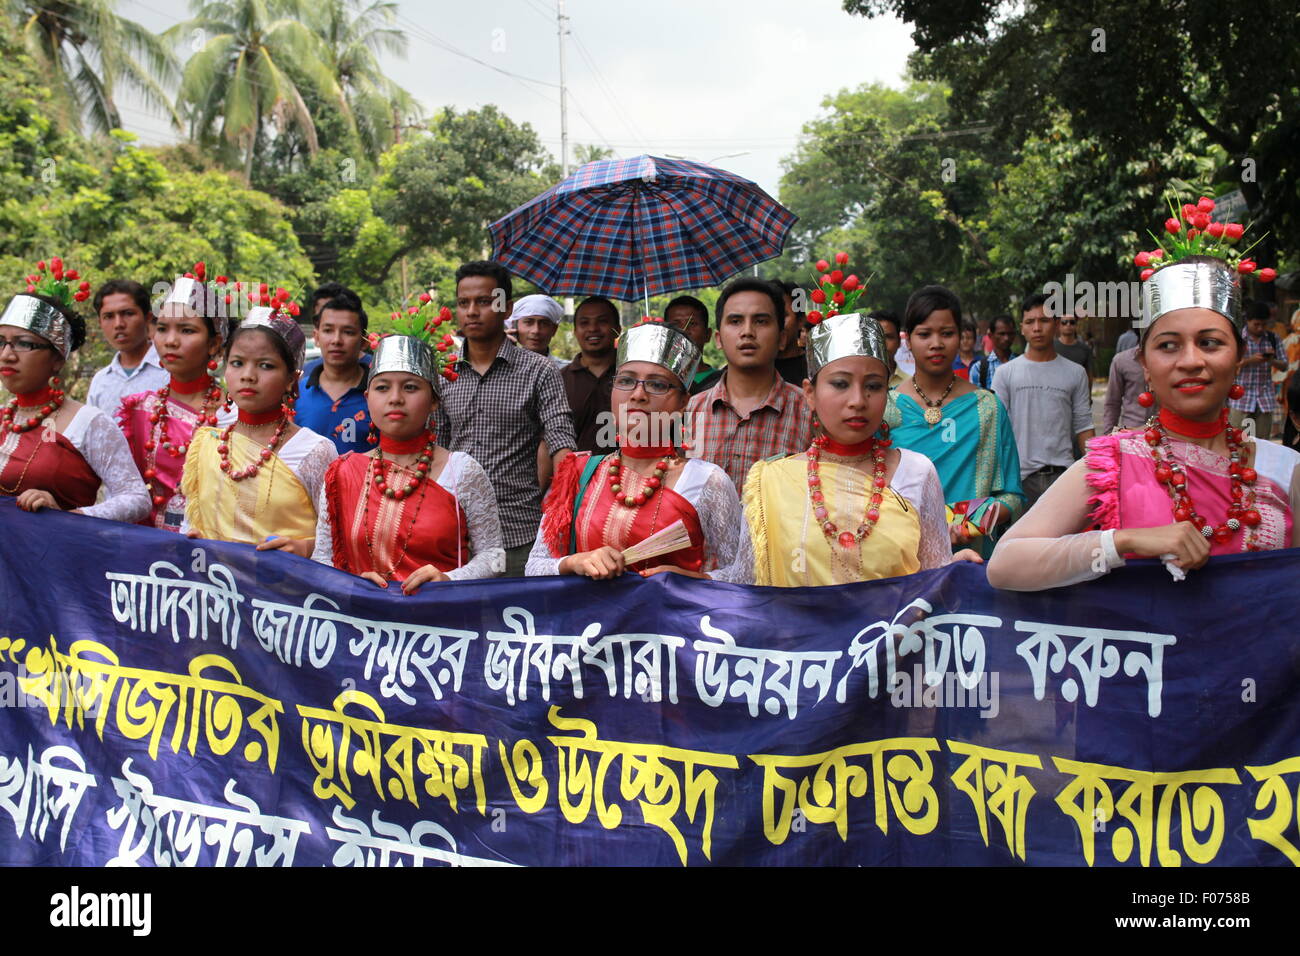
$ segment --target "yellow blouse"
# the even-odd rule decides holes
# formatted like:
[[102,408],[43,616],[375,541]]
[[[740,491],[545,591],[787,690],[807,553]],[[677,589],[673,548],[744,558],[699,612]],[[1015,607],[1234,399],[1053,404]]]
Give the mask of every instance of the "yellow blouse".
[[[220,469],[220,431],[214,427],[196,429],[188,452],[181,488],[186,498],[186,520],[190,529],[205,538],[257,544],[272,536],[303,538],[315,536],[317,520],[314,500],[306,487],[283,460],[272,453],[255,476],[236,482]],[[230,471],[239,471],[257,460],[265,447],[238,433],[231,433],[229,441]]]
[[[914,573],[922,568],[919,556],[922,529],[918,507],[892,487],[886,488],[879,508],[880,516],[869,536],[847,549],[827,538],[813,512],[807,481],[807,462],[799,455],[775,461],[760,461],[753,466],[744,484],[744,506],[754,557],[754,584],[790,587],[842,584]],[[872,488],[870,475],[848,464],[828,460],[824,455],[818,468],[828,517],[840,531],[855,531],[864,519]]]

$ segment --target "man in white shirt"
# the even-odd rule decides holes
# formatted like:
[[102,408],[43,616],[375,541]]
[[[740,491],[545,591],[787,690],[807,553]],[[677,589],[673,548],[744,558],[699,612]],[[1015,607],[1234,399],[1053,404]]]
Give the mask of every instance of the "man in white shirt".
[[993,390],[1007,409],[1020,455],[1022,485],[1029,508],[1074,461],[1076,445],[1080,455],[1094,434],[1089,380],[1082,366],[1057,354],[1053,345],[1058,331],[1056,317],[1047,313],[1045,295],[1035,294],[1024,302],[1021,330],[1027,344],[1024,354],[998,367],[993,377]]
[[95,293],[92,300],[104,338],[117,351],[111,363],[94,374],[87,396],[87,403],[100,409],[115,419],[122,397],[159,388],[168,383],[170,376],[161,366],[159,357],[151,342],[151,306],[147,290],[140,283],[126,279],[114,279],[104,283]]

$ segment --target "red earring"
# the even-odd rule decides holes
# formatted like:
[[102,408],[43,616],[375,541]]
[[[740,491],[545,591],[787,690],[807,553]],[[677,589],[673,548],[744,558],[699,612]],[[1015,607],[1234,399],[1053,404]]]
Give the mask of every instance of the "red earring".
[[369,444],[374,445],[378,443],[379,437],[379,432],[376,426],[372,422],[369,426],[366,440]]
[[1245,393],[1244,387],[1238,383],[1234,383],[1229,390],[1228,395],[1230,399],[1235,400],[1241,399]]
[[882,421],[878,431],[881,436],[877,443],[883,447],[889,447],[892,443],[890,437],[890,427],[888,422]]
[[1139,394],[1136,399],[1139,405],[1145,408],[1149,408],[1154,405],[1155,399],[1149,388]]
[[207,362],[207,367],[209,371],[215,371],[218,367],[218,362],[214,359]]

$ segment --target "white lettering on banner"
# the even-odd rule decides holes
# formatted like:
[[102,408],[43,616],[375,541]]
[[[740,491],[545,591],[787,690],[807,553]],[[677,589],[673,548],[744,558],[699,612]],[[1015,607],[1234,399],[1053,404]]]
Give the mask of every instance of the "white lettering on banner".
[[[467,856],[459,853],[453,836],[443,827],[430,821],[418,821],[409,831],[397,824],[382,821],[378,810],[373,811],[371,827],[367,827],[364,821],[346,816],[339,805],[334,806],[332,816],[336,825],[342,829],[327,827],[325,831],[330,840],[340,844],[332,859],[333,865],[339,867],[400,867],[404,865],[401,859],[391,862],[393,855],[412,857],[409,866],[422,867],[430,860],[452,866],[515,866],[510,863]],[[427,845],[423,842],[425,835],[432,835],[446,844],[445,848]]]
[[[698,654],[695,660],[695,688],[701,701],[712,707],[719,707],[728,697],[746,700],[751,717],[758,717],[760,700],[767,714],[780,715],[783,705],[787,717],[792,720],[798,715],[800,687],[817,688],[816,704],[829,693],[835,662],[843,655],[842,651],[787,652],[738,646],[731,634],[712,625],[708,615],[701,617],[700,628],[709,640],[695,640],[692,647]],[[731,669],[733,665],[738,679],[731,681]],[[764,681],[764,676],[770,664],[773,669]],[[762,700],[765,690],[772,694]],[[734,665],[725,658],[734,658]]]
[[[284,604],[258,599],[252,600],[253,614],[252,625],[254,634],[262,647],[277,656],[282,662],[302,667],[302,649],[307,646],[309,663],[318,670],[327,666],[333,657],[337,640],[336,625],[340,623],[357,628],[362,624],[358,619],[339,613],[337,604],[323,595],[311,592],[301,605]],[[329,608],[315,606],[319,601]]]
[[[1032,635],[1017,645],[1016,651],[1028,664],[1033,679],[1035,699],[1042,700],[1045,694],[1047,674],[1061,674],[1069,663],[1077,672],[1080,678],[1068,677],[1061,684],[1061,695],[1068,703],[1077,700],[1080,681],[1083,687],[1085,705],[1096,707],[1101,680],[1118,673],[1122,664],[1125,674],[1132,677],[1142,671],[1147,681],[1147,711],[1150,717],[1159,716],[1161,708],[1163,649],[1177,642],[1175,635],[1069,626],[1034,622],[1016,621],[1015,629]],[[1125,642],[1140,646],[1124,653],[1116,645]],[[1068,650],[1062,638],[1079,638],[1078,643]]]
[[224,565],[213,563],[207,569],[208,582],[188,580],[180,568],[167,562],[159,561],[151,564],[148,574],[104,573],[110,584],[110,609],[115,620],[141,632],[157,633],[169,627],[173,642],[180,642],[179,616],[183,613],[187,620],[186,638],[208,640],[209,622],[216,626],[224,646],[237,649],[240,622],[238,607],[244,600],[237,587],[232,572]]
[[[97,786],[96,777],[87,771],[82,755],[74,747],[57,745],[46,748],[37,761],[29,744],[25,765],[18,755],[10,758],[0,753],[0,806],[13,818],[16,833],[21,839],[25,830],[37,840],[44,841],[49,824],[62,817],[59,850],[65,850],[69,830],[86,789]],[[55,763],[56,758],[69,764],[64,766]],[[51,795],[51,787],[57,787],[57,795]]]
[[377,687],[383,697],[396,697],[406,704],[416,705],[416,698],[406,692],[417,682],[413,666],[437,701],[443,699],[443,689],[449,686],[455,693],[460,690],[470,641],[478,639],[478,632],[386,622],[357,621],[353,622],[362,635],[349,641],[349,650],[355,657],[365,653],[364,677],[369,681],[376,663],[384,671]]
[[[610,698],[620,696],[630,699],[634,694],[648,702],[659,702],[665,698],[663,674],[665,662],[667,666],[667,701],[677,704],[676,652],[686,644],[681,636],[646,633],[607,635],[597,641],[588,641],[582,652],[582,662],[601,670],[605,677]],[[620,682],[615,650],[621,648],[622,665]],[[583,634],[591,633],[591,627],[600,628],[597,624],[589,627]]]
[[[653,634],[627,634],[607,635],[597,640],[601,626],[599,622],[590,623],[579,636],[537,635],[533,615],[527,609],[511,606],[503,610],[503,619],[513,630],[508,632],[487,631],[483,677],[490,689],[504,691],[509,705],[528,700],[530,670],[536,671],[542,700],[550,701],[551,680],[568,676],[574,698],[581,699],[584,694],[582,666],[589,665],[601,670],[605,677],[609,695],[630,698],[634,693],[647,701],[657,701],[663,698],[665,661],[667,665],[667,698],[676,704],[676,650],[685,644],[680,636]],[[622,647],[622,668],[618,667],[616,647]]]
[[[898,661],[912,653],[923,652],[924,682],[931,687],[941,683],[951,660],[959,682],[968,690],[976,688],[984,677],[986,654],[982,629],[1002,627],[1001,618],[986,615],[958,613],[932,614],[933,606],[919,597],[899,610],[890,622],[878,621],[859,631],[852,639],[848,649],[851,665],[837,684],[836,701],[846,702],[847,682],[854,670],[865,664],[868,675],[868,695],[874,699],[880,691],[880,657],[882,650],[885,663],[885,688],[894,688]],[[900,623],[911,611],[921,616],[910,624]],[[951,633],[942,630],[950,625]]]
[[[113,829],[123,831],[117,853],[106,866],[140,866],[139,861],[149,852],[155,866],[196,866],[205,844],[218,847],[214,866],[248,866],[250,857],[256,867],[292,866],[299,838],[312,830],[308,822],[265,814],[255,801],[237,792],[233,777],[227,780],[223,796],[232,807],[214,806],[155,795],[149,777],[131,770],[132,758],[127,757],[122,766],[123,778],[112,777],[112,785],[122,804],[106,811],[106,820]],[[256,845],[255,827],[271,840],[268,844]],[[236,859],[230,861],[232,848]]]

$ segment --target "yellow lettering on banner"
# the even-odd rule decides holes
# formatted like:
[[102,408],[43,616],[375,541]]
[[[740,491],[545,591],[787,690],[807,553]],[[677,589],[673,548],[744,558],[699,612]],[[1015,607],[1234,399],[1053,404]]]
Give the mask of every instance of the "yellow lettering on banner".
[[[1211,785],[1241,784],[1237,771],[1227,768],[1174,772],[1148,772],[1052,757],[1057,769],[1075,777],[1056,797],[1056,804],[1079,826],[1085,859],[1090,867],[1095,861],[1095,838],[1099,823],[1106,823],[1119,814],[1129,823],[1115,828],[1111,838],[1111,851],[1116,861],[1127,862],[1136,847],[1141,865],[1150,867],[1153,846],[1160,866],[1181,866],[1183,856],[1171,846],[1175,805],[1178,809],[1178,824],[1183,852],[1195,863],[1212,862],[1221,847],[1225,826],[1225,813],[1221,796]],[[1125,785],[1122,795],[1116,799],[1107,780],[1118,781]],[[1190,798],[1182,787],[1197,785]],[[1198,839],[1197,831],[1209,831],[1204,840]],[[1162,790],[1158,802],[1155,796],[1157,790]]]
[[[518,806],[528,814],[538,813],[544,808],[549,791],[549,784],[541,770],[542,759],[539,749],[529,740],[517,741],[512,750],[512,758],[508,760],[504,741],[498,740],[498,747],[507,782]],[[524,796],[518,783],[519,779],[535,789],[531,796]]]
[[[596,723],[587,719],[561,717],[559,706],[552,705],[547,718],[558,731],[576,731],[578,736],[558,735],[547,737],[557,750],[559,780],[556,789],[558,802],[565,819],[574,824],[584,823],[594,807],[597,820],[606,829],[615,829],[623,820],[623,807],[605,800],[606,781],[613,762],[620,759],[619,794],[623,800],[636,801],[644,822],[665,832],[685,866],[689,848],[675,818],[682,809],[691,824],[702,812],[701,847],[705,857],[711,859],[711,836],[716,804],[717,777],[713,769],[739,769],[736,756],[662,746],[600,739]],[[528,813],[538,812],[544,805],[550,788],[542,772],[540,751],[530,740],[517,741],[508,760],[504,741],[497,742],[508,783],[518,805]],[[520,778],[535,789],[530,797],[521,792]],[[672,764],[682,764],[680,772]]]
[[1271,805],[1274,811],[1264,819],[1248,818],[1247,823],[1251,836],[1276,848],[1295,866],[1300,867],[1300,850],[1283,835],[1293,824],[1300,830],[1300,812],[1296,811],[1300,803],[1300,780],[1296,785],[1296,793],[1294,797],[1283,775],[1290,773],[1300,774],[1300,755],[1270,765],[1250,766],[1244,768],[1261,784],[1256,795],[1255,808],[1260,811]]
[[[351,776],[368,777],[379,799],[404,799],[416,807],[420,806],[416,775],[423,775],[422,791],[433,798],[446,800],[453,811],[459,812],[460,791],[473,789],[474,803],[480,814],[486,815],[486,797],[482,769],[483,752],[488,746],[484,735],[446,732],[388,723],[376,699],[356,689],[343,691],[335,699],[331,710],[296,705],[302,720],[301,735],[304,751],[316,774],[312,792],[321,799],[337,798],[349,810],[355,805]],[[468,747],[472,751],[468,759],[455,748]],[[344,713],[349,704],[362,713]],[[354,738],[358,741],[355,754],[351,753]],[[335,724],[339,731],[336,743]]]
[[[272,773],[278,761],[279,731],[277,715],[283,712],[283,704],[244,685],[238,671],[228,659],[214,653],[193,657],[185,674],[121,666],[118,657],[104,644],[88,640],[76,640],[64,654],[52,636],[48,648],[32,647],[21,661],[30,676],[18,679],[23,690],[46,705],[52,725],[58,723],[61,714],[66,727],[85,728],[85,717],[93,715],[95,732],[102,741],[110,709],[114,714],[114,727],[129,740],[148,739],[148,753],[155,761],[171,715],[176,716],[169,742],[174,753],[198,754],[200,725],[209,751],[221,757],[236,747],[246,722],[262,739],[247,742],[242,755],[251,764],[265,758]],[[10,644],[10,659],[16,661],[20,646]],[[246,716],[245,704],[257,706]],[[116,692],[116,708],[111,707]]]
[[[580,718],[563,718],[558,716],[559,706],[552,705],[548,711],[548,719],[558,730],[578,730],[580,737],[548,737],[557,749],[559,760],[559,783],[558,790],[560,807],[565,817],[570,823],[577,824],[585,820],[594,802],[599,822],[607,829],[615,828],[622,819],[621,807],[606,804],[604,796],[604,783],[609,764],[619,755],[615,742],[599,740],[594,722]],[[590,759],[579,755],[579,751],[600,754],[600,759],[593,774]],[[577,804],[570,801],[573,796],[579,796]]]
[[1028,779],[1016,775],[1021,767],[1041,769],[1042,765],[1039,756],[983,747],[961,741],[947,740],[947,747],[952,753],[968,755],[966,759],[951,776],[954,786],[972,800],[985,845],[989,846],[987,814],[992,814],[1001,825],[1008,850],[1022,860],[1026,860],[1025,829],[1028,806],[1036,790]]
[[[929,752],[941,749],[936,738],[901,737],[850,745],[814,755],[749,755],[749,759],[764,768],[762,807],[764,834],[773,845],[781,845],[788,838],[796,806],[811,823],[834,823],[842,841],[848,839],[848,798],[874,793],[874,821],[882,833],[888,833],[890,810],[907,831],[921,836],[934,830],[938,819],[938,797],[933,786],[933,762]],[[804,775],[798,783],[782,774],[782,770],[803,771],[816,767],[811,775]],[[871,777],[862,766],[849,763],[850,758],[871,757]],[[886,759],[886,753],[901,751]]]

